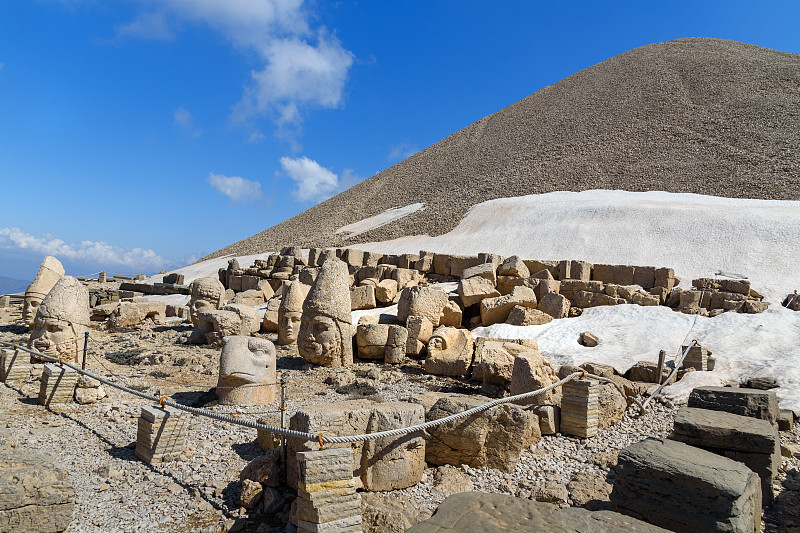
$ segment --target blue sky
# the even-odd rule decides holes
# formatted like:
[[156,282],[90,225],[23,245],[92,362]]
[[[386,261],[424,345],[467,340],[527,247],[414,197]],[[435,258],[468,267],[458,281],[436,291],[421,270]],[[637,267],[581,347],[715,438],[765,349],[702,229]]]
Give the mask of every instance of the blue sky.
[[150,273],[180,265],[263,230],[372,175],[469,124],[575,72],[627,50],[650,43],[691,36],[727,38],[800,54],[800,5],[796,2],[415,2],[303,2],[299,0],[5,0],[0,3],[0,179],[4,201],[0,213],[0,275],[31,280],[45,254],[56,255],[72,275],[91,272]]

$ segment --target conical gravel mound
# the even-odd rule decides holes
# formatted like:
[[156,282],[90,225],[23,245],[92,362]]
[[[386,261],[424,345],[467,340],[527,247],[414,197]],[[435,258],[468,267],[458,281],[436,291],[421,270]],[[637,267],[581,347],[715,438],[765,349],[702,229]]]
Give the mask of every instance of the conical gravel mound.
[[[441,235],[453,229],[471,206],[490,199],[567,190],[616,189],[631,191],[661,190],[740,198],[800,200],[800,56],[737,42],[705,38],[690,38],[644,46],[619,55],[577,73],[475,123],[328,200],[258,234],[228,246],[208,256],[257,254],[291,244],[318,247],[351,245],[415,234]],[[423,202],[425,209],[347,240],[335,230],[391,208]]]

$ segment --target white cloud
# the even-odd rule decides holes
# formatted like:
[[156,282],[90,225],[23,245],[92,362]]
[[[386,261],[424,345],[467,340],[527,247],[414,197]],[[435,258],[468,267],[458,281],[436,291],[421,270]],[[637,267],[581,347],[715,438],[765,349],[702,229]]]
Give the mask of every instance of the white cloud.
[[315,15],[305,8],[301,0],[141,0],[149,6],[135,20],[117,29],[118,36],[136,36],[153,39],[168,39],[185,22],[206,25],[249,54],[255,52],[261,65],[251,72],[251,79],[245,85],[242,98],[234,107],[232,118],[235,122],[246,123],[254,117],[264,115],[271,116],[281,129],[295,130],[302,120],[302,112],[310,107],[334,108],[341,105],[347,75],[355,57],[323,26],[313,27]]
[[280,161],[282,169],[290,178],[296,182],[296,188],[291,191],[294,198],[301,202],[319,202],[332,196],[338,192],[340,184],[337,174],[323,167],[313,160],[306,157],[293,158],[282,157]]
[[91,262],[109,266],[117,265],[146,270],[160,268],[165,264],[166,260],[151,249],[133,248],[127,248],[111,245],[105,242],[85,240],[77,243],[68,243],[51,235],[35,236],[14,227],[0,228],[0,249],[10,250],[15,249],[29,252],[33,254],[52,255],[60,259],[84,262]]
[[235,202],[246,202],[258,200],[264,196],[259,182],[245,179],[237,176],[227,176],[219,174],[209,173],[207,180],[212,187]]
[[194,117],[185,107],[181,106],[173,111],[173,123],[182,129],[192,134],[195,138],[199,137],[203,134],[203,130],[194,127]]
[[401,144],[394,146],[390,151],[387,157],[387,160],[392,161],[399,161],[405,159],[418,152],[420,150],[415,146],[408,143],[401,143]]

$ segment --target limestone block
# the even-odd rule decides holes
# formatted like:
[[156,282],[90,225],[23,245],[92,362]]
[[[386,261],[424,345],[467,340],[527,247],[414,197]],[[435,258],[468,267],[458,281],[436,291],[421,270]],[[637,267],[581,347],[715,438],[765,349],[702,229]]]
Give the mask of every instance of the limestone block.
[[558,280],[578,280],[589,281],[591,278],[592,264],[582,261],[565,260],[558,263],[557,268]]
[[615,265],[595,264],[593,270],[593,279],[607,283],[612,283],[622,285],[633,285],[635,268],[633,266],[621,265]]
[[758,476],[741,463],[676,441],[656,438],[649,438],[623,449],[619,454],[614,485],[610,498],[616,511],[636,517],[646,517],[648,521],[674,531],[723,531],[739,533],[750,533],[760,530],[761,512],[761,497]]
[[439,325],[443,309],[447,304],[448,300],[448,296],[446,292],[440,288],[436,287],[422,287],[417,286],[404,288],[402,291],[398,305],[398,312],[397,316],[398,320],[401,324],[405,323],[410,316],[424,316],[434,326]]
[[722,290],[729,292],[739,293],[745,295],[749,295],[751,289],[749,280],[744,280],[726,279],[721,281],[721,286]]
[[30,377],[32,368],[31,357],[28,353],[17,349],[4,348],[0,350],[0,380],[8,384],[23,382]]
[[449,263],[450,270],[449,275],[455,277],[460,278],[464,269],[473,267],[479,264],[478,258],[475,256],[469,256],[451,255]]
[[414,268],[417,271],[426,273],[429,272],[434,271],[434,262],[435,254],[432,252],[420,251],[420,258],[417,262]]
[[418,285],[420,279],[420,275],[416,270],[401,268],[396,268],[391,271],[392,279],[396,281],[398,286],[398,291],[399,291],[407,287]]
[[506,321],[507,324],[519,326],[538,325],[546,324],[553,320],[553,317],[537,309],[518,305],[513,308],[512,309]]
[[692,345],[691,347],[687,346],[682,346],[682,351],[686,351],[689,348],[683,361],[682,368],[693,368],[699,371],[705,371],[709,370],[709,363],[708,359],[709,353],[706,347],[697,345]]
[[266,301],[265,296],[263,291],[259,289],[249,290],[236,294],[231,303],[240,304],[250,307],[253,307],[261,305]]
[[[496,468],[505,472],[513,472],[526,439],[526,435],[530,435],[532,420],[520,406],[504,404],[473,415],[434,427],[427,431],[425,456],[426,462],[437,465],[449,464],[457,466],[464,464],[474,467],[483,467]],[[466,396],[444,397],[436,402],[426,415],[426,421],[436,420],[478,406],[486,401],[482,398]]]
[[461,328],[463,312],[458,303],[452,300],[448,300],[447,304],[443,308],[441,317],[439,321],[440,325]]
[[[533,391],[550,385],[560,380],[550,360],[543,356],[536,350],[529,350],[514,357],[509,393],[513,396]],[[543,404],[560,406],[562,395],[562,389],[557,387],[547,392],[530,397],[517,400],[513,402],[520,405]]]
[[364,252],[360,250],[348,248],[344,252],[342,259],[348,266],[352,266],[359,267],[364,265]]
[[187,421],[188,416],[181,411],[171,407],[143,406],[138,422],[138,428],[135,456],[149,464],[165,461],[171,461],[177,459],[182,453],[188,428]]
[[[412,486],[421,481],[425,465],[425,442],[421,431],[393,437],[386,437],[369,441],[364,446],[362,462],[362,481],[364,489],[370,491],[384,491],[402,489]],[[373,433],[421,424],[425,422],[425,411],[421,405],[403,402],[387,402],[375,404],[366,432]]]
[[72,522],[76,496],[74,488],[70,482],[66,468],[58,464],[58,459],[21,447],[10,449],[0,449],[0,526],[0,532],[59,532],[67,530]]
[[549,261],[527,260],[523,260],[526,265],[531,273],[538,273],[544,270],[548,270],[553,276],[557,275],[558,269],[558,261]]
[[383,258],[383,254],[380,254],[375,252],[371,252],[365,251],[363,257],[363,264],[367,266],[377,266]]
[[274,296],[267,301],[264,317],[261,324],[261,331],[266,333],[269,332],[277,332],[279,327],[278,318],[278,314],[281,302],[281,296]]
[[425,360],[425,371],[430,374],[455,377],[463,377],[467,375],[473,359],[474,339],[468,330],[444,326],[440,326],[433,333],[428,343],[428,354]]
[[78,373],[74,370],[68,367],[50,363],[46,363],[44,367],[40,381],[40,387],[38,399],[38,404],[46,406],[57,404],[64,404],[72,402],[75,389],[78,379]]
[[408,336],[406,346],[406,354],[413,356],[418,356],[422,351],[433,333],[434,327],[426,317],[422,316],[409,316],[406,322],[406,326],[408,331]]
[[763,302],[747,300],[743,305],[742,312],[750,314],[756,314],[764,312],[770,306],[769,302]]
[[560,282],[555,280],[539,280],[535,286],[534,290],[537,300],[537,302],[541,302],[547,294],[552,292],[557,293],[560,291]]
[[489,263],[483,263],[472,267],[464,269],[461,274],[461,279],[464,280],[476,277],[481,277],[490,281],[494,287],[496,284],[497,280],[495,264]]
[[522,278],[514,276],[498,276],[496,287],[500,295],[508,295],[515,287],[522,286],[528,287],[535,290],[541,280],[530,278]]
[[497,269],[497,274],[504,276],[514,276],[524,278],[530,277],[530,272],[528,268],[522,260],[522,259],[517,256],[511,256],[504,261]]
[[[663,368],[660,380],[658,378],[658,368],[657,363],[646,361],[639,361],[626,372],[627,379],[638,382],[655,383],[664,382],[673,370],[666,366]],[[673,377],[669,384],[675,383],[675,377]]]
[[[221,309],[222,312],[232,312],[238,317],[240,326],[238,331],[232,334],[246,336],[259,331],[260,327],[260,321],[257,313],[252,307],[242,304],[233,303],[225,305]],[[226,332],[222,335],[225,336],[231,334]]]
[[418,254],[403,254],[399,256],[398,265],[399,268],[408,269],[415,269],[417,261],[421,258]]
[[401,364],[404,362],[407,349],[408,331],[405,327],[397,325],[390,325],[389,330],[384,359],[384,364]]
[[458,288],[458,293],[462,300],[463,304],[467,307],[478,303],[487,298],[492,298],[499,297],[500,293],[495,287],[491,280],[477,275],[466,279],[462,279],[459,283]]
[[633,284],[641,287],[646,290],[653,288],[655,285],[655,276],[656,268],[649,266],[636,266],[634,271]]
[[780,444],[777,427],[766,420],[724,412],[690,407],[682,407],[676,415],[674,425],[674,438],[691,445],[705,447],[714,447],[740,451],[780,455]]
[[359,358],[366,359],[384,359],[386,347],[388,341],[390,326],[385,324],[359,324],[356,329],[356,338]]
[[553,292],[549,292],[544,295],[538,306],[538,310],[543,312],[551,316],[556,319],[565,318],[568,316],[570,305],[569,300],[559,293]]
[[560,430],[563,433],[583,438],[593,437],[597,434],[599,421],[599,393],[600,389],[599,382],[592,380],[582,380],[578,379],[566,382],[562,387]]
[[599,342],[598,337],[593,334],[589,332],[582,332],[579,337],[578,343],[582,345],[588,347],[594,347],[598,346]]
[[613,425],[618,421],[622,419],[628,406],[626,398],[614,384],[600,382],[598,394],[598,429],[604,429]]
[[776,392],[743,388],[719,387],[696,387],[690,394],[687,406],[692,407],[717,411],[722,411],[739,415],[757,418],[775,423],[778,415],[778,404]]
[[391,279],[385,279],[377,285],[375,292],[376,299],[381,303],[388,304],[392,302],[396,296],[398,291],[398,282]]
[[450,276],[450,255],[444,254],[434,254],[433,259],[433,266],[432,271],[436,274]]
[[535,405],[529,408],[539,419],[539,426],[541,435],[553,435],[560,432],[560,407],[553,405]]
[[483,299],[481,302],[481,318],[483,326],[487,326],[493,324],[503,322],[507,319],[511,311],[515,306],[536,307],[537,301],[533,290],[528,287],[515,287],[510,293],[504,296]]
[[360,286],[353,289],[350,294],[351,298],[351,310],[373,309],[377,306],[376,299],[376,293],[374,285],[363,285],[365,286]]
[[480,354],[477,354],[473,365],[473,374],[480,375],[481,379],[484,384],[497,386],[503,389],[507,389],[511,382],[516,357],[525,352],[533,351],[538,353],[538,347],[534,341],[527,341],[523,343],[515,342],[505,342],[501,340],[495,340],[482,338],[480,345]]

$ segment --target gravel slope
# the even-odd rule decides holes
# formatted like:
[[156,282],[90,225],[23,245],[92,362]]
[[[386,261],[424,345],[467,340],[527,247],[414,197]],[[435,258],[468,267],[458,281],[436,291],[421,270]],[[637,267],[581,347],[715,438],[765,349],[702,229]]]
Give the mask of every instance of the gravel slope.
[[[275,250],[284,245],[334,246],[384,240],[412,234],[440,235],[453,229],[470,206],[490,199],[563,190],[618,189],[633,191],[663,190],[739,198],[800,199],[800,55],[720,39],[690,38],[644,46],[619,55],[581,71],[459,131],[432,146],[332,198],[269,229],[210,254],[207,258],[230,254],[251,254]],[[334,230],[391,208],[423,201],[425,209],[350,239]]]

